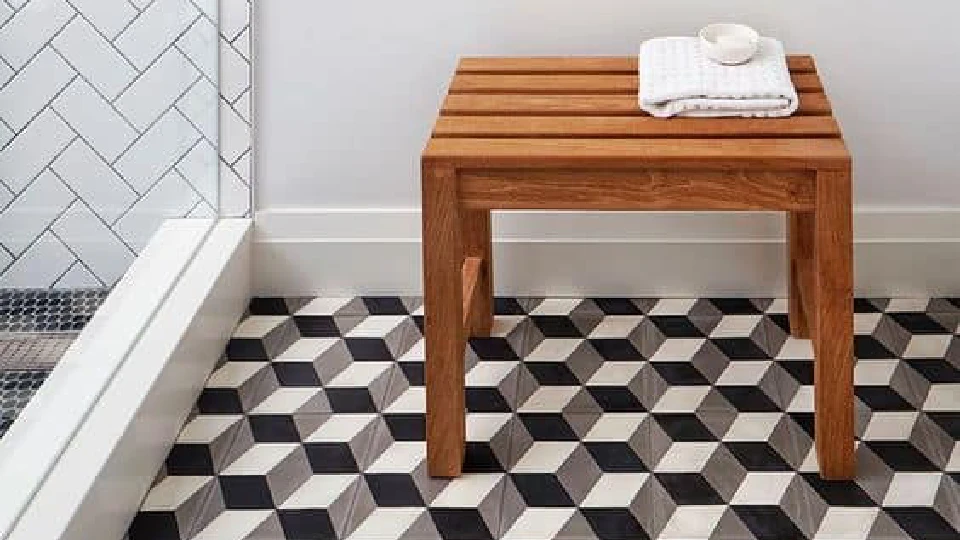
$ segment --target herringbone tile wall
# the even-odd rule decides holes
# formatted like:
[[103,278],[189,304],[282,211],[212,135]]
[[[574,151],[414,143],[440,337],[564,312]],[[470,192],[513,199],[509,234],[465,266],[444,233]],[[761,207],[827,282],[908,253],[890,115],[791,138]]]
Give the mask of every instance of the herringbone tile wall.
[[247,215],[250,209],[251,161],[250,0],[0,0],[0,287],[81,287],[114,285],[165,218]]

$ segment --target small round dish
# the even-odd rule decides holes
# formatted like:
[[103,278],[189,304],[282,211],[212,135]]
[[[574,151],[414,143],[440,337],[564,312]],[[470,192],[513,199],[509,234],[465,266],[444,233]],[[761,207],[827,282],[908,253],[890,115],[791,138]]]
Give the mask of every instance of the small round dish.
[[699,35],[702,47],[706,56],[716,62],[726,65],[734,65],[746,63],[756,54],[759,44],[759,33],[751,27],[739,24],[720,23],[709,25],[700,30]]

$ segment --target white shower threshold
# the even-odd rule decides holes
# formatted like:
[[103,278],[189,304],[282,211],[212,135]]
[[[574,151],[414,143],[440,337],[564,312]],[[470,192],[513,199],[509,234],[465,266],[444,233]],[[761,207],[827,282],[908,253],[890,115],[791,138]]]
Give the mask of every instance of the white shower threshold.
[[0,540],[121,538],[158,470],[251,296],[251,221],[246,219],[203,220],[183,219],[167,221],[117,285],[0,443]]

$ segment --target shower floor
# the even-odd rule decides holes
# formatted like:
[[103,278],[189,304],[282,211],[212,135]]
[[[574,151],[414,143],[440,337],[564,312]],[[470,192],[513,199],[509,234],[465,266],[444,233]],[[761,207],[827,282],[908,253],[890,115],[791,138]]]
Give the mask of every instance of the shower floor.
[[812,351],[808,342],[789,338],[784,300],[498,298],[494,337],[471,340],[466,359],[468,444],[463,477],[451,480],[429,478],[425,464],[422,311],[418,298],[267,298],[253,300],[248,317],[240,324],[129,530],[129,540],[332,538],[369,539],[822,539],[946,539],[960,536],[960,299],[859,299],[856,304],[858,478],[850,482],[820,480],[813,445]]

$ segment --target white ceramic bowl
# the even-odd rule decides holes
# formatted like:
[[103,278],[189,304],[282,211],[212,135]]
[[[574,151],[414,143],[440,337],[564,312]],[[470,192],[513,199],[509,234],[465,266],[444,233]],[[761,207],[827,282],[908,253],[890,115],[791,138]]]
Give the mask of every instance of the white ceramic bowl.
[[721,23],[709,25],[700,30],[699,35],[704,52],[708,58],[721,64],[730,65],[742,64],[750,60],[758,50],[760,36],[757,31],[746,25]]

